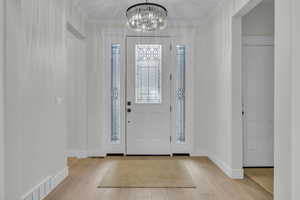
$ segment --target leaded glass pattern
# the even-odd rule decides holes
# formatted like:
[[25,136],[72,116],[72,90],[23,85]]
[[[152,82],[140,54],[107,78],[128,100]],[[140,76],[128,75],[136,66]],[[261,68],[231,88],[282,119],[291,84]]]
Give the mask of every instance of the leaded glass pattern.
[[185,46],[181,45],[177,45],[176,48],[177,65],[176,68],[176,97],[175,104],[176,102],[176,111],[175,115],[176,123],[176,143],[182,144],[181,143],[186,143],[185,126],[185,78],[186,58],[186,50]]
[[137,44],[135,50],[135,103],[140,104],[158,104],[162,102],[161,93],[161,80],[162,46],[153,44]]
[[120,105],[121,107],[120,92],[120,45],[118,44],[113,44],[111,47],[111,99],[111,142],[114,143],[120,143],[121,121],[121,115],[120,110],[121,112]]

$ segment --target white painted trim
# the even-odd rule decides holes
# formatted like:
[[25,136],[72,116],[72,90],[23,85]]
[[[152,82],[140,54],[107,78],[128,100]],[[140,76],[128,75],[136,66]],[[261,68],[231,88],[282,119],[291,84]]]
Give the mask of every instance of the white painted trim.
[[204,151],[199,151],[191,153],[191,157],[208,157],[208,159],[212,161],[216,166],[226,174],[229,178],[234,179],[243,179],[244,177],[244,171],[241,167],[241,169],[234,169],[232,168],[226,163],[220,159],[214,154]]
[[88,156],[87,151],[77,150],[69,150],[67,154],[68,157],[84,158],[87,158]]
[[106,152],[105,154],[104,152],[99,150],[100,151],[94,150],[96,151],[91,151],[91,150],[87,152],[87,156],[90,157],[105,157],[106,156]]
[[208,152],[206,151],[195,151],[197,152],[193,152],[189,155],[192,157],[209,157]]
[[68,167],[65,167],[63,170],[59,171],[56,175],[47,177],[38,184],[31,189],[21,197],[21,200],[41,200],[43,199],[47,196],[68,176],[69,172]]
[[66,26],[68,31],[78,39],[80,40],[84,40],[85,38],[85,36],[78,30],[69,22],[67,22]]
[[242,67],[242,47],[243,43],[242,32],[242,17],[245,15],[258,5],[263,0],[248,0],[234,9],[231,17],[231,35],[229,36],[231,39],[231,97],[231,120],[230,124],[231,128],[230,133],[230,156],[231,160],[228,166],[217,158],[213,156],[210,158],[215,161],[218,165],[229,177],[234,178],[242,178],[243,176],[243,137],[242,124],[243,122],[241,117],[242,109],[242,89],[241,91],[242,84],[241,79],[242,81],[241,65]]
[[53,190],[69,175],[69,169],[70,168],[66,167],[64,169],[59,172],[54,176],[51,178],[51,182],[52,190]]
[[5,123],[4,119],[5,115],[5,100],[4,102],[5,96],[4,98],[5,92],[5,85],[4,87],[5,81],[4,75],[5,73],[5,54],[6,48],[5,41],[5,31],[6,33],[5,26],[6,6],[4,0],[0,0],[0,31],[0,200],[4,200],[5,198],[5,140]]
[[[31,189],[25,194],[21,197],[21,200],[25,200],[30,199],[30,200],[37,194],[35,193],[39,193],[41,194],[38,195],[42,197],[38,198],[41,199],[46,198],[44,197],[50,193],[49,191],[50,191],[49,189],[51,185],[51,177],[49,177],[51,176],[47,177],[42,181]],[[42,190],[44,191],[43,194],[40,193],[40,191]],[[41,189],[42,187],[44,189]]]
[[243,45],[250,46],[273,46],[274,44],[274,37],[272,36],[245,36],[242,38],[243,42],[242,40]]
[[209,154],[209,159],[215,164],[229,177],[233,179],[243,179],[244,177],[244,170],[242,169],[234,169],[232,168],[226,163],[220,159],[215,155],[213,154]]

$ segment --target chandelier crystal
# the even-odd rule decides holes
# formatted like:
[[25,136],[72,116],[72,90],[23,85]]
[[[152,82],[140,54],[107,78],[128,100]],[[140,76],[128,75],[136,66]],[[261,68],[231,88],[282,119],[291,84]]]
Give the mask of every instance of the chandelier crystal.
[[147,1],[144,3],[135,4],[127,9],[126,14],[128,20],[127,25],[132,29],[136,31],[149,32],[155,31],[157,30],[161,30],[165,28],[167,24],[166,17],[167,19],[167,14],[168,12],[166,8],[161,5],[153,3],[150,3]]

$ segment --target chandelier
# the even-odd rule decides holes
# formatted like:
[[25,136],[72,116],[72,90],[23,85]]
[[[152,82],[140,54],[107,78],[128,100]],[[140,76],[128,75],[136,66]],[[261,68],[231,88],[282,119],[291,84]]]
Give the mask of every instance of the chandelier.
[[127,25],[132,29],[136,31],[149,32],[155,31],[157,30],[161,30],[165,28],[167,24],[166,20],[168,12],[166,8],[161,5],[153,3],[149,3],[148,0],[145,1],[147,2],[143,3],[135,4],[127,9],[126,14],[128,20]]

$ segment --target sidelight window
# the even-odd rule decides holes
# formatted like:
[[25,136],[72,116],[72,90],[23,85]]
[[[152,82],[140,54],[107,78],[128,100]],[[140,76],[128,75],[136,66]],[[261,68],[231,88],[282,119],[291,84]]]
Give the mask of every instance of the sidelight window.
[[184,143],[186,142],[185,125],[185,79],[186,59],[186,47],[182,45],[178,45],[177,47],[176,45],[176,55],[177,59],[176,72],[176,101],[175,99],[176,107],[176,118],[175,116],[176,122],[176,143],[179,144]]
[[121,108],[120,87],[120,59],[120,45],[118,44],[113,44],[111,47],[111,142],[116,144],[120,143],[121,127],[121,111],[120,106]]

